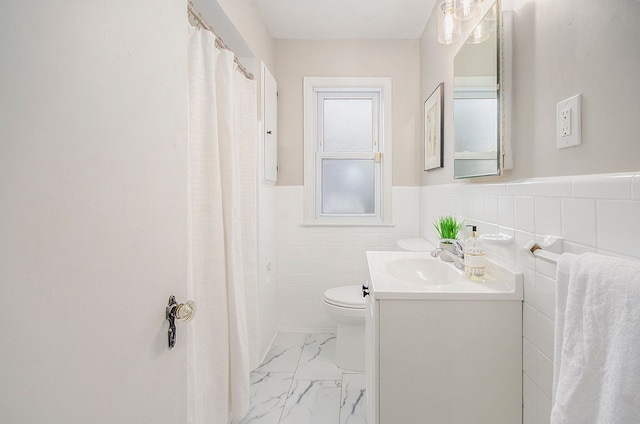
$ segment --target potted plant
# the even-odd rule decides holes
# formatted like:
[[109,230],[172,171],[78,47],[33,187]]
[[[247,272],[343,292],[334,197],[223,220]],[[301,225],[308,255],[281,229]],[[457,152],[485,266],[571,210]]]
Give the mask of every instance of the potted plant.
[[[455,246],[449,240],[457,240],[459,231],[464,226],[464,221],[458,221],[454,216],[445,215],[433,220],[433,224],[441,240],[439,247],[452,253],[455,254]],[[440,259],[447,261],[452,260],[446,256],[448,255],[443,255]]]

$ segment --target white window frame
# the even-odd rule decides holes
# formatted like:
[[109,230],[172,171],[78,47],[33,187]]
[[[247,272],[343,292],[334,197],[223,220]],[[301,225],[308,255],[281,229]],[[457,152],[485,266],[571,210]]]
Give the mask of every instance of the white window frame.
[[[304,77],[304,224],[309,225],[392,225],[391,207],[392,177],[391,78],[377,77]],[[329,92],[334,93],[342,91],[347,93],[362,92],[378,92],[379,103],[378,126],[379,124],[378,138],[372,152],[362,153],[327,153],[319,152],[318,129],[318,102],[323,93]],[[380,153],[380,164],[375,173],[378,190],[375,194],[376,213],[372,215],[329,215],[321,213],[321,171],[320,166],[322,158],[362,158],[371,159]]]

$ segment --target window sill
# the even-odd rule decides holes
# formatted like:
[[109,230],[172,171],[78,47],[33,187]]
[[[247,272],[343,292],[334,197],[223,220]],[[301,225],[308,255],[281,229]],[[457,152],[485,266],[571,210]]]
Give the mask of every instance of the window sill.
[[337,223],[325,222],[304,222],[299,226],[304,227],[394,227],[397,225],[394,223],[349,223],[345,222],[341,223],[335,222]]

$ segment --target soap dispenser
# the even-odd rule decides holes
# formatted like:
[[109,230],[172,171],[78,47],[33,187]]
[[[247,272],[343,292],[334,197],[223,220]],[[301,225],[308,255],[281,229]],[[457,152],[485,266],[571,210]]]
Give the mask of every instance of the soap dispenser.
[[470,236],[466,241],[464,247],[464,262],[465,274],[468,279],[475,281],[483,281],[485,273],[485,250],[477,233],[477,227],[473,225],[467,225],[472,228]]

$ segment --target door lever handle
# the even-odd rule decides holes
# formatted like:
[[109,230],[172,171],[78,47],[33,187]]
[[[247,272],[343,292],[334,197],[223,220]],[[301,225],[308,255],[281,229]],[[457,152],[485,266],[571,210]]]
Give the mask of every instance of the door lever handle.
[[196,311],[196,307],[194,301],[189,301],[185,303],[178,304],[176,301],[175,296],[171,295],[166,308],[166,319],[169,323],[168,334],[168,344],[169,348],[174,348],[176,341],[176,330],[175,321],[176,319],[188,322],[194,318]]

